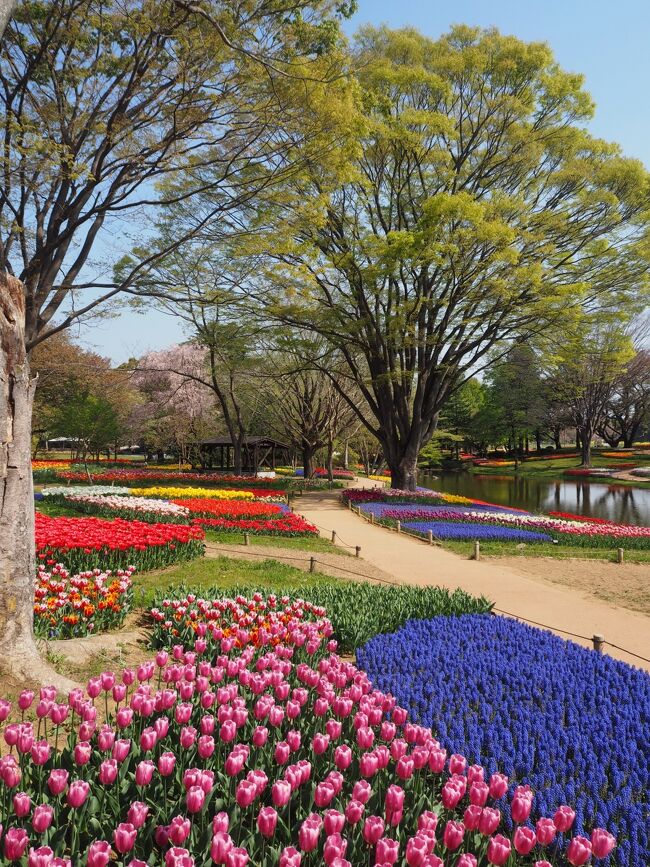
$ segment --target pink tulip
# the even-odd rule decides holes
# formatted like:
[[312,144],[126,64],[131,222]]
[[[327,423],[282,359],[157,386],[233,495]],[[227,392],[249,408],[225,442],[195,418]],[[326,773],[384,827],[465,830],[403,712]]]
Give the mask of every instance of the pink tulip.
[[29,814],[31,807],[31,800],[30,795],[24,792],[20,792],[15,794],[13,798],[13,806],[15,814],[19,818],[23,818]]
[[115,830],[113,834],[114,844],[116,849],[120,854],[124,854],[130,851],[135,844],[137,833],[137,829],[130,823],[120,823]]
[[69,775],[67,771],[63,769],[55,769],[50,772],[47,783],[50,793],[54,796],[61,794],[67,787]]
[[536,836],[538,843],[542,846],[547,846],[554,841],[557,831],[554,821],[549,818],[540,818],[536,824]]
[[174,845],[178,846],[182,845],[189,836],[191,831],[191,823],[189,819],[183,816],[177,815],[171,821],[167,829],[168,838]]
[[299,846],[303,852],[308,853],[314,850],[317,846],[321,828],[321,819],[313,814],[303,821],[299,829]]
[[77,742],[74,748],[74,760],[77,765],[85,765],[90,760],[92,753],[92,747],[89,742],[83,741],[85,742]]
[[279,863],[279,867],[300,867],[302,856],[300,852],[293,847],[290,846],[285,848],[280,854]]
[[420,835],[416,835],[408,840],[406,846],[406,851],[405,855],[407,864],[411,867],[422,867],[428,854],[429,846],[428,840],[424,837]]
[[469,853],[465,853],[461,855],[456,863],[456,867],[477,867],[477,859],[473,854]]
[[511,813],[513,821],[518,824],[521,824],[529,818],[532,806],[532,798],[521,794],[515,793],[511,805]]
[[158,769],[161,776],[169,776],[173,773],[176,761],[175,755],[171,752],[165,752],[160,755],[158,759]]
[[449,769],[452,774],[462,774],[467,766],[467,761],[465,757],[459,754],[455,754],[450,756],[449,763]]
[[355,783],[352,792],[352,798],[360,802],[365,805],[371,797],[372,789],[369,783],[365,780],[360,780]]
[[575,812],[568,806],[564,805],[559,807],[555,813],[553,819],[556,829],[562,833],[566,833],[572,826],[575,819]]
[[352,752],[349,746],[342,743],[341,745],[337,746],[334,752],[334,762],[336,767],[341,771],[343,771],[347,769],[351,763],[352,759]]
[[53,808],[47,804],[39,804],[34,810],[32,818],[32,825],[36,833],[41,834],[48,830],[52,823],[54,812]]
[[471,805],[466,808],[463,817],[463,823],[466,829],[472,831],[477,830],[479,827],[482,810],[481,806]]
[[470,804],[483,807],[486,804],[489,793],[489,787],[484,781],[476,781],[471,783],[469,790],[469,796]]
[[545,860],[535,861],[534,867],[553,867],[550,862],[549,862]]
[[54,854],[53,850],[49,846],[44,846],[36,849],[30,847],[28,858],[28,867],[51,867],[53,862]]
[[21,828],[10,828],[5,832],[4,843],[4,853],[7,860],[12,861],[20,860],[28,846],[29,840],[27,833]]
[[252,738],[253,744],[257,747],[262,747],[267,743],[269,733],[267,728],[259,726],[254,730]]
[[317,733],[314,737],[312,743],[312,749],[316,755],[321,755],[329,748],[330,739],[327,734]]
[[499,826],[501,819],[501,814],[497,809],[485,807],[482,811],[479,821],[479,830],[482,835],[487,836],[491,836]]
[[40,766],[46,763],[50,757],[51,753],[51,747],[47,741],[42,740],[33,744],[30,751],[32,760],[34,764]]
[[510,855],[511,849],[510,841],[502,835],[496,835],[490,839],[488,843],[487,856],[488,863],[500,867],[506,863]]
[[601,828],[595,828],[591,834],[591,844],[593,856],[598,859],[606,858],[616,845],[616,839],[612,834]]
[[260,832],[264,837],[269,838],[273,837],[277,825],[278,815],[276,811],[273,807],[268,806],[260,809],[257,818],[257,826]]
[[188,749],[193,746],[196,740],[197,732],[195,728],[191,726],[186,726],[181,729],[179,739],[182,749]]
[[506,775],[499,773],[493,773],[490,779],[489,788],[490,797],[496,800],[504,796],[508,789],[508,778]]
[[142,802],[136,801],[130,805],[127,815],[128,822],[132,824],[136,829],[140,829],[145,823],[150,808]]
[[340,834],[345,824],[345,815],[339,811],[330,809],[332,810],[326,810],[324,814],[324,825],[325,835],[330,836],[336,834]]
[[386,864],[393,865],[398,860],[399,854],[399,841],[389,838],[382,838],[377,841],[375,856],[375,865]]
[[204,804],[206,795],[203,789],[199,786],[192,786],[188,791],[186,795],[186,804],[188,812],[192,813],[196,813],[200,812]]
[[165,867],[194,867],[195,863],[194,859],[186,849],[178,847],[172,847],[165,853]]
[[291,797],[291,786],[287,781],[281,780],[277,780],[273,785],[271,789],[271,793],[273,804],[277,807],[283,807],[288,803]]
[[347,805],[345,809],[345,816],[348,823],[352,825],[357,824],[363,816],[365,808],[364,804],[354,799],[352,799]]
[[566,852],[566,859],[574,867],[581,867],[589,861],[592,853],[592,849],[590,841],[586,838],[581,836],[572,837]]
[[513,844],[517,853],[523,855],[528,855],[536,845],[537,841],[536,834],[530,827],[520,826],[516,828],[513,838]]
[[443,835],[443,842],[447,849],[454,851],[461,845],[464,837],[465,829],[462,823],[451,820],[446,823]]
[[218,864],[225,864],[228,854],[234,847],[234,842],[227,832],[223,831],[218,831],[213,836],[210,851],[211,857],[214,862]]
[[248,852],[244,848],[237,847],[230,850],[227,856],[226,863],[227,867],[245,867],[249,860]]
[[347,840],[343,838],[340,834],[335,834],[327,837],[324,844],[323,853],[323,860],[327,865],[331,865],[336,861],[344,857],[347,847]]
[[136,766],[135,777],[135,782],[137,786],[145,786],[149,785],[152,779],[155,766],[151,760],[143,760]]
[[99,771],[99,781],[104,785],[110,785],[115,782],[117,777],[118,767],[117,763],[115,759],[110,759],[101,763]]
[[87,867],[107,867],[110,861],[111,851],[111,847],[109,843],[105,841],[98,840],[91,843],[88,851],[87,860]]
[[18,705],[22,712],[23,711],[27,710],[31,705],[34,699],[34,692],[30,690],[23,690],[20,694],[18,698]]
[[363,829],[363,838],[366,843],[374,846],[383,835],[385,824],[382,818],[378,816],[369,816],[365,821]]
[[238,783],[235,794],[235,798],[237,803],[240,808],[244,809],[250,806],[254,801],[257,795],[257,790],[255,784],[247,780],[243,780]]
[[452,780],[448,780],[444,785],[441,792],[441,797],[443,805],[447,810],[454,810],[463,796],[463,794],[459,787],[454,784]]
[[216,834],[220,832],[226,833],[229,828],[229,818],[228,814],[224,812],[220,812],[213,817],[212,826],[212,833]]
[[291,752],[289,744],[283,741],[276,744],[274,755],[276,763],[280,764],[284,764],[288,761]]

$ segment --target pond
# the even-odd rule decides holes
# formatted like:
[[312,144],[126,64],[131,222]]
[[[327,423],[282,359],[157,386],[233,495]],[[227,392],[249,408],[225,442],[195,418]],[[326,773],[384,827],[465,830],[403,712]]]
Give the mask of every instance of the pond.
[[419,480],[421,486],[437,490],[495,503],[524,509],[538,513],[561,511],[641,526],[650,526],[650,488],[635,488],[628,486],[581,480],[552,481],[536,478],[499,475],[436,471],[434,476],[421,474]]

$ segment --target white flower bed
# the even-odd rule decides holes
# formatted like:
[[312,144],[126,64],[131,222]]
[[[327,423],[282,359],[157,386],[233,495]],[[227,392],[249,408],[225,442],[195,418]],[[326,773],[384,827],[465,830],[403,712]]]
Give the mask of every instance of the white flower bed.
[[43,496],[63,495],[69,497],[76,495],[102,496],[107,495],[121,496],[130,494],[130,489],[127,487],[104,485],[89,485],[87,486],[53,486],[43,488],[41,492]]
[[153,513],[162,515],[187,516],[190,512],[186,507],[169,502],[165,500],[133,496],[126,498],[121,496],[78,494],[76,493],[66,497],[67,500],[98,506],[116,511],[127,509],[144,513]]

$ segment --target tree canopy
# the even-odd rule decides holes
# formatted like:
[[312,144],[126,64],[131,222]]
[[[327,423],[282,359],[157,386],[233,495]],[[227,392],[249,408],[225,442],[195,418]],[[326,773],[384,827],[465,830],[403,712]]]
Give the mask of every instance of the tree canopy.
[[382,444],[396,486],[414,486],[417,453],[434,432],[440,412],[453,389],[496,354],[593,304],[615,304],[647,289],[649,176],[639,161],[623,158],[617,146],[592,137],[583,129],[593,110],[580,76],[562,71],[546,44],[526,43],[498,32],[460,26],[436,41],[411,30],[363,29],[357,40],[355,54],[363,117],[362,149],[349,179],[332,192],[324,191],[315,172],[307,181],[301,176],[302,196],[322,202],[319,219],[281,210],[273,230],[263,236],[256,249],[267,252],[265,304],[281,321],[322,335],[342,354],[367,406],[361,420]]

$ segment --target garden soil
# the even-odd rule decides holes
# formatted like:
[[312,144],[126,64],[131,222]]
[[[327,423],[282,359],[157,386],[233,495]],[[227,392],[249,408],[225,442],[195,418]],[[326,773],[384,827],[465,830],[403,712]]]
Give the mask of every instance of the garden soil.
[[[646,564],[619,565],[592,561],[547,561],[537,560],[533,563],[515,558],[495,558],[476,561],[465,559],[438,546],[371,524],[340,504],[336,491],[307,493],[296,503],[295,510],[320,528],[323,536],[328,537],[335,529],[338,545],[361,546],[361,557],[369,564],[391,575],[396,583],[443,586],[452,589],[459,587],[475,595],[483,595],[492,600],[499,612],[543,626],[586,647],[593,647],[593,635],[603,635],[606,641],[605,652],[630,664],[649,670],[650,661],[650,617],[638,611],[629,610],[593,596],[607,586],[620,600],[622,584],[629,574],[634,576],[635,588],[650,584],[650,566]],[[363,481],[353,486],[364,487]]]

